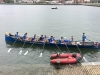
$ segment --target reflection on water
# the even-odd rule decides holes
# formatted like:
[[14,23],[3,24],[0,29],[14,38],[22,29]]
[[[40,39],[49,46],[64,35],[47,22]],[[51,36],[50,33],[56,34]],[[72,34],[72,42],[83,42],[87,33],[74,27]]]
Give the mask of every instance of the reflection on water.
[[[24,63],[29,64],[44,64],[42,63],[48,64],[50,59],[49,58],[50,54],[55,53],[59,53],[57,52],[64,53],[68,53],[69,52],[67,48],[66,49],[66,45],[65,47],[60,47],[59,46],[60,50],[56,47],[58,46],[53,47],[49,46],[44,46],[44,50],[43,47],[43,45],[33,45],[31,49],[29,44],[24,45],[26,46],[22,48],[23,43],[21,44],[22,43],[17,43],[12,47],[12,44],[14,43],[8,43],[7,41],[6,46],[9,48],[13,48],[11,52],[9,53],[8,58],[9,56],[9,61],[6,62],[11,62],[10,65],[11,64],[18,64],[22,63],[26,64]],[[85,58],[87,61],[99,61],[98,58],[98,51],[100,50],[92,49],[87,49],[89,48],[85,49],[87,48],[83,49],[85,48],[80,48],[82,54]],[[79,49],[77,48],[69,48],[70,52],[75,53],[80,53]],[[28,52],[29,53],[25,56],[24,54],[27,50]],[[43,55],[42,57],[39,57],[39,56],[42,51]],[[21,52],[19,51],[22,50],[22,54],[20,55],[17,53]],[[13,57],[13,58],[10,57],[14,56]],[[84,61],[85,60],[81,61],[84,62]],[[14,61],[12,62],[10,61]]]

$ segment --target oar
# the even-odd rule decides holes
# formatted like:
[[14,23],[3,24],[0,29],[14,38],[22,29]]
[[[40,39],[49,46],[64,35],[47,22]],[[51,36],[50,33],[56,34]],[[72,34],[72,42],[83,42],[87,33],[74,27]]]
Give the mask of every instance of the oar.
[[61,52],[60,48],[56,45],[58,44],[55,44],[59,51]]
[[66,43],[65,45],[66,47],[70,54],[70,51]]
[[[44,50],[43,50],[40,54],[39,57],[42,57]],[[44,49],[45,43],[43,43],[43,49]]]
[[[22,50],[19,50],[21,51],[17,54],[22,54]],[[25,44],[25,41],[22,47],[23,48]]]
[[81,51],[78,46],[79,45],[76,45],[79,51],[82,56],[82,57],[86,63],[87,62],[89,62],[87,60],[83,55]]
[[[28,50],[24,53],[25,56],[26,54],[27,56]],[[28,48],[30,48],[34,45],[34,41],[33,44]]]
[[[9,48],[9,50],[7,52],[9,53],[12,49],[13,48]],[[17,40],[18,39],[16,39],[12,46],[14,46],[14,45]]]
[[[61,51],[57,44],[55,43],[56,46],[60,52],[61,52]],[[60,63],[57,63],[57,64],[59,67],[60,69]],[[59,52],[58,51],[58,53],[59,53]]]
[[91,42],[95,42],[88,39],[85,39]]
[[89,61],[84,57],[83,58],[85,62],[87,62]]

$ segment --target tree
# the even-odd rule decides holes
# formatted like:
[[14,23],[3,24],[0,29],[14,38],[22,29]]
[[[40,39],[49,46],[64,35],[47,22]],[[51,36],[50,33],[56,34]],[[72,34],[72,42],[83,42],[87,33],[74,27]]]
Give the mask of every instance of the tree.
[[11,0],[5,0],[6,3],[13,3],[13,1]]
[[100,3],[100,0],[98,0],[98,3]]

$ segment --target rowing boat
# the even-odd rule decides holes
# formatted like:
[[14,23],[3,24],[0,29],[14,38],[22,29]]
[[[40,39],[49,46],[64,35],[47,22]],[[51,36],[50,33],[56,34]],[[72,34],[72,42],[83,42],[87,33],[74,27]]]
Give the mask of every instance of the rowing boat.
[[[58,46],[58,47],[66,47],[66,46],[70,48],[77,48],[77,45],[79,48],[94,48],[94,49],[100,49],[100,43],[99,43],[95,45],[94,42],[85,42],[85,45],[82,45],[82,42],[75,41],[76,42],[76,44],[70,44],[69,42],[67,45],[65,44],[60,43],[59,40],[56,40],[56,44],[53,44],[53,43],[47,42],[45,43],[45,46],[55,46],[55,47]],[[33,44],[34,43],[35,45],[43,45],[44,44],[44,42],[38,41],[38,42],[33,42],[33,41],[26,41],[26,42],[24,41],[23,40],[21,41],[21,40],[17,40],[16,37],[14,35],[9,36],[9,32],[7,32],[5,33],[5,40],[6,42],[15,42],[15,41],[20,43],[24,43],[25,42],[25,44]],[[77,42],[78,42],[78,43]],[[80,43],[80,44],[79,44]]]

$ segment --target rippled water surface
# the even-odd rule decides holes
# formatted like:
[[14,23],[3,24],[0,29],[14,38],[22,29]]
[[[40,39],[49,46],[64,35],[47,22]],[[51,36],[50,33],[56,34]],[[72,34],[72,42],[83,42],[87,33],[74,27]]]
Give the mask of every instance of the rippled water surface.
[[[29,45],[25,45],[23,49],[22,46],[22,44],[16,44],[12,47],[12,44],[14,43],[7,44],[5,41],[4,36],[6,31],[10,32],[13,34],[14,34],[18,31],[20,35],[22,35],[26,32],[27,32],[29,37],[33,36],[35,34],[39,35],[44,34],[48,35],[46,36],[50,36],[52,35],[57,39],[59,39],[61,36],[66,37],[69,39],[72,37],[70,36],[74,36],[74,40],[81,40],[82,33],[85,32],[86,35],[88,39],[92,41],[96,41],[100,42],[100,8],[98,7],[94,7],[78,5],[57,5],[58,9],[52,9],[50,8],[54,6],[52,5],[0,5],[0,39],[1,37],[0,42],[0,65],[10,65],[15,64],[13,65],[20,64],[49,64],[49,58],[50,54],[56,52],[60,52],[56,46],[52,48],[53,47],[44,47],[44,50],[42,45],[40,46],[34,46],[34,44],[32,48],[28,48],[31,46]],[[85,49],[81,49],[82,52],[84,56],[89,61],[100,61],[100,52],[99,50]],[[60,48],[62,52],[66,52],[68,51],[66,47],[64,48]],[[70,49],[71,52],[79,52],[79,50],[77,49]],[[40,52],[44,51],[43,56],[42,58],[39,57],[40,53]],[[29,53],[25,56],[23,55],[28,49]],[[11,52],[9,53],[7,53],[7,52],[9,48],[12,48]],[[22,54],[20,55],[18,55],[18,54],[20,50],[22,50]]]

